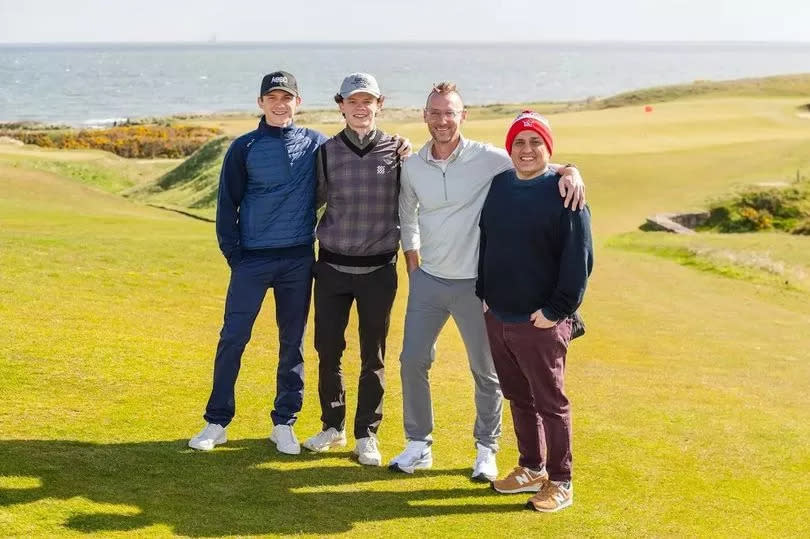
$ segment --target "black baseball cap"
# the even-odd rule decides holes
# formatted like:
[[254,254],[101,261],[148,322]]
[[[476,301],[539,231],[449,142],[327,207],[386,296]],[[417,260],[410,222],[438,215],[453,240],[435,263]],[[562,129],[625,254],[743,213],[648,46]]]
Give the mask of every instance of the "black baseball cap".
[[265,75],[262,80],[260,90],[260,96],[263,96],[269,92],[277,89],[282,90],[296,97],[299,96],[297,81],[291,73],[284,71],[278,71]]

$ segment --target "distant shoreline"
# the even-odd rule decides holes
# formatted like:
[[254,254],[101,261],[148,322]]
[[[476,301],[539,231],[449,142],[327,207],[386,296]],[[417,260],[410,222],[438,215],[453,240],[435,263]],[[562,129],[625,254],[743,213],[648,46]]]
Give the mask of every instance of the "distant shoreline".
[[[641,105],[709,95],[723,96],[798,97],[806,96],[810,104],[810,73],[791,74],[724,80],[695,80],[690,83],[659,86],[627,91],[609,97],[572,100],[472,105],[466,107],[470,114],[476,118],[499,117],[513,115],[528,107],[544,114],[548,114]],[[17,121],[6,121],[0,118],[0,129],[8,129],[18,125],[22,129],[88,129],[112,127],[117,124],[132,125],[178,123],[193,121],[235,120],[260,117],[260,112],[246,110],[225,110],[216,112],[182,113],[159,116],[132,117],[91,119],[78,124],[62,124],[21,120]],[[323,124],[342,123],[342,118],[336,108],[312,107],[302,106],[296,116],[297,122],[303,124]],[[389,108],[385,107],[380,121],[422,122],[422,107],[407,107]]]
[[588,46],[598,45],[611,46],[706,46],[712,47],[726,45],[738,47],[749,45],[753,47],[766,46],[810,46],[810,40],[802,41],[791,40],[779,41],[689,40],[661,41],[631,40],[526,40],[513,41],[450,40],[403,41],[399,40],[373,41],[342,40],[338,41],[233,41],[229,40],[203,41],[133,41],[123,42],[111,41],[63,42],[8,42],[0,41],[0,47],[106,47],[110,46],[117,47],[166,46],[174,47],[183,46],[223,47],[234,46],[287,46],[291,47],[324,46],[348,47],[381,45],[422,47],[434,45],[444,46],[451,45],[491,47],[500,45],[507,46],[526,44],[556,45],[575,46],[579,45]]

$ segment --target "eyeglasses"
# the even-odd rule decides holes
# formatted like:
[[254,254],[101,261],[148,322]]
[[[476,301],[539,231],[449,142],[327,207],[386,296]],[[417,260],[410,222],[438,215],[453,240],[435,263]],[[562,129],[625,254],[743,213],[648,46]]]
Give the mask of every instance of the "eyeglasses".
[[430,120],[437,121],[441,120],[443,118],[448,120],[452,120],[462,115],[463,110],[458,111],[456,110],[448,110],[444,111],[433,109],[427,110],[427,116]]

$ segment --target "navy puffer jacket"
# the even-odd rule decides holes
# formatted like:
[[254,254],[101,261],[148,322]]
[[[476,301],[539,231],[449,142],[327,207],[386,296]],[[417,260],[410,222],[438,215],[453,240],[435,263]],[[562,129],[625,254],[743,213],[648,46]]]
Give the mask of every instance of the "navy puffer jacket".
[[311,244],[314,238],[315,214],[316,154],[318,147],[328,139],[321,133],[294,125],[283,128],[269,126],[262,117],[257,129],[239,137],[234,141],[226,154],[221,171],[216,219],[217,236],[220,248],[227,259],[243,250],[279,248]]

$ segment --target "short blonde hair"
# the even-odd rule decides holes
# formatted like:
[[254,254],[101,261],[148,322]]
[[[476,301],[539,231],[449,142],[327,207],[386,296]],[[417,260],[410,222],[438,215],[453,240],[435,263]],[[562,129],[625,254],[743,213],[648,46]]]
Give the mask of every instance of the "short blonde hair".
[[459,92],[455,83],[448,81],[443,81],[433,85],[432,89],[427,97],[426,104],[426,108],[430,99],[433,95],[445,95],[455,93],[463,103],[463,100]]

